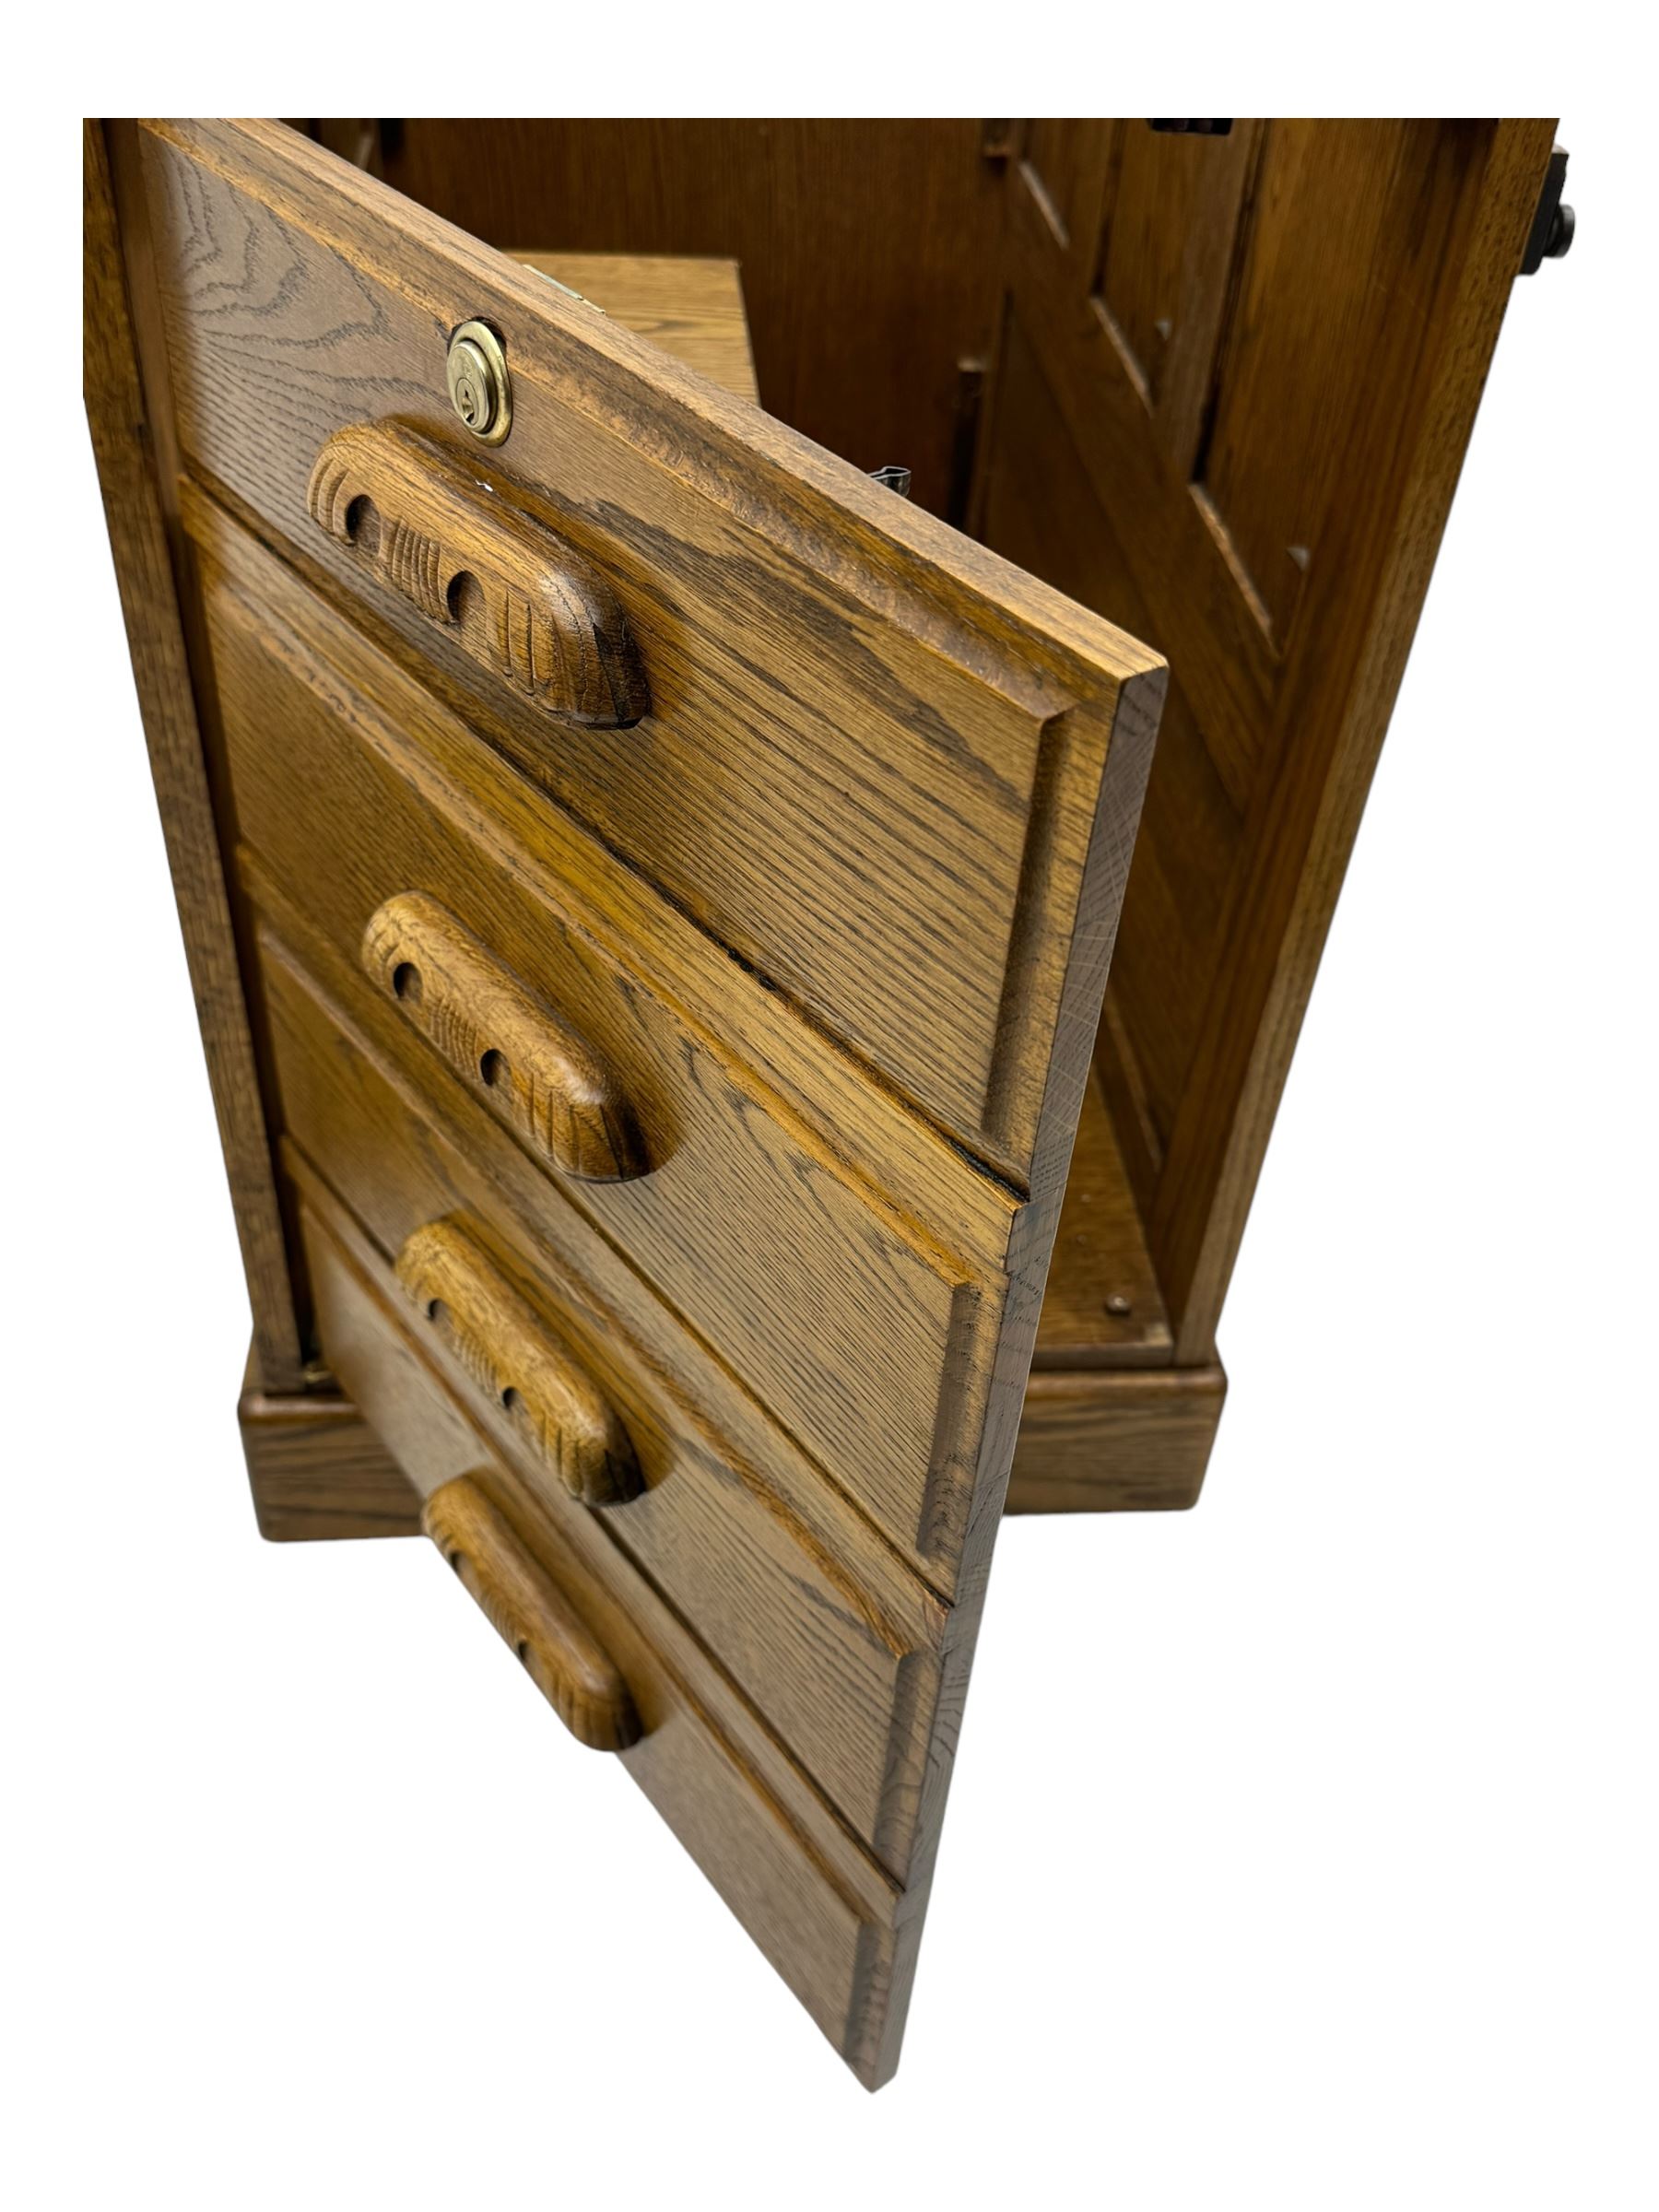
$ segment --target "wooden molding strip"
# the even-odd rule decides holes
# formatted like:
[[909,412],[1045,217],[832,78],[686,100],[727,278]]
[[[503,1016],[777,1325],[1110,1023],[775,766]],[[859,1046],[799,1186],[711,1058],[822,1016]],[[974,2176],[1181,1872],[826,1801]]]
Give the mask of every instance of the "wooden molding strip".
[[278,1542],[414,1535],[421,1534],[420,1500],[410,1483],[348,1398],[314,1390],[302,1394],[274,1395],[260,1389],[252,1353],[237,1415],[258,1525],[265,1539]]
[[1224,1402],[1227,1378],[1218,1363],[1186,1369],[1054,1371],[1034,1372],[1030,1380],[1005,1510],[1006,1513],[1186,1510],[1197,1501]]
[[304,1365],[267,1134],[177,594],[157,481],[108,156],[100,126],[91,120],[83,125],[85,253],[84,394],[143,722],[251,1300],[259,1379],[268,1392],[299,1394],[304,1387]]
[[1213,1356],[1216,1329],[1317,969],[1424,599],[1554,136],[1547,119],[1500,123],[1458,208],[1433,300],[1387,324],[1388,348],[1369,363],[1375,388],[1408,391],[1413,401],[1390,451],[1362,469],[1368,494],[1340,509],[1347,531],[1321,553],[1331,571],[1346,575],[1350,616],[1321,625],[1319,653],[1297,656],[1275,708],[1277,767],[1256,793],[1244,831],[1248,856],[1223,926],[1225,947],[1166,1155],[1147,1234],[1176,1332],[1177,1359],[1197,1362]]

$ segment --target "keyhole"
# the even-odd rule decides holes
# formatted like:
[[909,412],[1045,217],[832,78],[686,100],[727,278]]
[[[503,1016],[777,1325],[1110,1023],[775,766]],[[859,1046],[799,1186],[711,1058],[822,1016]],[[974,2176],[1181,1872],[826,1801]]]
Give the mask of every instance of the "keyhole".
[[511,387],[501,344],[494,331],[480,322],[471,321],[461,325],[451,337],[445,373],[450,397],[457,416],[473,434],[488,443],[500,443],[511,424]]

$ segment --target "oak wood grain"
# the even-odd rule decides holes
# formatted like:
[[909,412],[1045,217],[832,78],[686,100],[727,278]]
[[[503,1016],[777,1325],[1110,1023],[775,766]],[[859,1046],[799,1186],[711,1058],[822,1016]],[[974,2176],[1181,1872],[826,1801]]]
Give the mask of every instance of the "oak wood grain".
[[[1206,154],[1120,124],[1028,126],[1000,167],[1009,247],[979,512],[994,542],[1179,660],[1093,1087],[1087,1071],[1161,677],[1149,653],[946,535],[601,316],[263,125],[157,125],[140,137],[159,288],[142,306],[180,405],[159,435],[205,566],[213,653],[194,653],[221,827],[266,924],[243,958],[292,1190],[303,1196],[325,1349],[387,1448],[422,1494],[475,1474],[513,1550],[565,1584],[637,1696],[644,1735],[624,1757],[864,2080],[895,2064],[998,1512],[1183,1506],[1196,1497],[1222,1401],[1213,1328],[1251,1186],[1500,311],[1539,125],[1246,125]],[[389,594],[362,567],[382,516],[332,538],[306,512],[318,445],[390,435],[451,535],[472,448],[445,412],[443,339],[478,312],[506,328],[522,404],[485,488],[514,526],[603,581],[652,675],[651,712],[621,732],[552,719],[466,631],[467,589]],[[481,1254],[491,1344],[558,1341],[616,1407],[643,1487],[602,1512],[569,1494],[502,1367],[403,1300],[394,1264],[442,1221],[440,1258]],[[512,1080],[515,1052],[540,1087],[549,1018],[639,1098],[641,1178],[591,1186]],[[444,902],[486,1023],[456,1024],[444,1066],[418,1030],[374,921],[412,893]]]
[[[182,502],[211,606],[227,585],[226,625],[247,635],[253,684],[282,685],[306,716],[342,715],[414,790],[427,813],[453,811],[457,790],[466,800],[460,824],[497,876],[535,888],[537,915],[547,896],[616,968],[642,982],[717,1048],[729,1074],[748,1070],[814,1133],[816,1147],[865,1194],[886,1193],[911,1221],[928,1220],[942,1246],[994,1267],[1006,1251],[1018,1193],[914,1113],[819,1028],[802,1021],[759,978],[735,962],[689,919],[654,895],[588,829],[525,787],[423,684],[328,605],[317,588],[264,548],[215,501],[187,483]],[[284,791],[279,774],[267,765],[248,789]]]
[[418,613],[453,633],[462,650],[488,673],[561,722],[601,728],[632,727],[650,709],[649,685],[624,613],[604,575],[521,508],[482,453],[455,453],[394,420],[347,426],[332,433],[316,456],[305,499],[312,521],[350,551],[383,587],[399,593]]
[[527,1551],[489,1496],[485,1477],[462,1475],[444,1483],[426,1496],[421,1513],[422,1527],[571,1733],[587,1747],[619,1752],[638,1741],[642,1729],[628,1686],[591,1629],[539,1561]]
[[[1433,224],[1423,220],[1424,181],[1406,172],[1396,183],[1396,236],[1408,236],[1415,254],[1398,279],[1405,298],[1421,282],[1432,285],[1423,313],[1387,313],[1363,357],[1365,446],[1347,451],[1325,528],[1325,559],[1300,618],[1310,648],[1288,672],[1277,701],[1274,778],[1256,793],[1246,834],[1251,859],[1236,883],[1207,1018],[1148,1229],[1178,1324],[1178,1357],[1201,1359],[1209,1350],[1326,935],[1425,596],[1554,136],[1552,120],[1491,125],[1460,159],[1440,152],[1430,171],[1442,203]],[[1430,251],[1439,254],[1430,278],[1418,274]]]

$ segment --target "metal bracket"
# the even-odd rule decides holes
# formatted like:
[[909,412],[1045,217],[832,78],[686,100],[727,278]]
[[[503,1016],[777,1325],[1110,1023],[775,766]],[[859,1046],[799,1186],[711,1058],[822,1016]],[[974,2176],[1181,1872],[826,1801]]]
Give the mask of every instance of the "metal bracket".
[[1522,276],[1535,275],[1544,260],[1563,258],[1570,250],[1575,234],[1575,210],[1561,201],[1569,159],[1567,150],[1558,145],[1552,149],[1544,184],[1518,272]]

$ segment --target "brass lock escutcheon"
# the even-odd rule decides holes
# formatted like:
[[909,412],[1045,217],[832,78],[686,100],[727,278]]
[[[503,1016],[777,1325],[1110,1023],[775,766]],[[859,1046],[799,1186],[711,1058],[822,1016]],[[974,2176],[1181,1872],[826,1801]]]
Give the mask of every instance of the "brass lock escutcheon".
[[450,338],[446,370],[449,393],[457,415],[471,431],[484,442],[497,446],[506,440],[512,422],[512,389],[504,351],[498,335],[482,321],[470,320],[458,326]]

